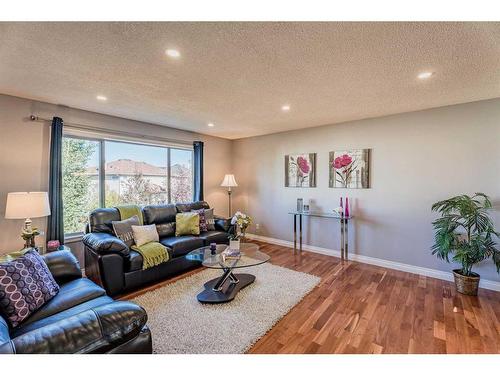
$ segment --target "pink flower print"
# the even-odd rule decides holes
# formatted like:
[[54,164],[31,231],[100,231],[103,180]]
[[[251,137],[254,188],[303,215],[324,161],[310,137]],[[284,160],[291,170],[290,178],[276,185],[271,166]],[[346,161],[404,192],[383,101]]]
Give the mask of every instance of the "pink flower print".
[[352,157],[347,154],[345,154],[341,156],[341,160],[342,166],[348,166],[352,161]]
[[310,170],[310,166],[309,163],[304,157],[300,156],[298,157],[297,158],[297,165],[300,171],[303,175],[307,175],[308,174]]
[[347,153],[343,154],[343,155],[336,157],[332,163],[332,167],[334,168],[335,172],[335,180],[343,187],[347,187],[351,179],[351,176],[356,167],[356,159]]
[[342,160],[342,158],[341,157],[337,157],[337,159],[336,157],[333,163],[333,167],[336,169],[339,169],[343,167]]

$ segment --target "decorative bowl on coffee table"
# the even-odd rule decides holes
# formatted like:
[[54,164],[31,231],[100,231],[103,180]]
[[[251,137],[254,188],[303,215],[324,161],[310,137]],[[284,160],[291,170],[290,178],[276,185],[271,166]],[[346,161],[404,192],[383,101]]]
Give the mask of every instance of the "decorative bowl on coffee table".
[[240,253],[239,257],[225,257],[224,252],[228,247],[228,245],[217,245],[215,252],[211,251],[210,246],[203,247],[195,250],[186,255],[189,260],[200,261],[202,265],[208,268],[220,269],[224,272],[221,277],[210,280],[204,284],[204,289],[197,297],[198,301],[202,303],[224,303],[233,300],[238,292],[255,281],[255,276],[247,273],[232,273],[235,269],[255,266],[269,261],[270,256],[260,251],[258,244],[248,243],[242,243],[240,246]]

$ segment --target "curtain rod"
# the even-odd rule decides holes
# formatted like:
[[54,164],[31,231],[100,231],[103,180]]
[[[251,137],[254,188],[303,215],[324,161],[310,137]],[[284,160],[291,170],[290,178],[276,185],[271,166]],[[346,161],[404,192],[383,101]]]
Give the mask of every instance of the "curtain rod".
[[[64,126],[74,129],[102,133],[119,136],[123,136],[135,138],[140,138],[153,141],[160,141],[168,143],[189,145],[192,146],[194,142],[183,140],[178,140],[160,137],[154,137],[136,133],[132,132],[128,132],[113,130],[109,130],[91,126],[77,123],[64,122]],[[30,115],[29,119],[32,121],[43,122],[47,122],[52,123],[52,119],[45,118],[33,115]]]

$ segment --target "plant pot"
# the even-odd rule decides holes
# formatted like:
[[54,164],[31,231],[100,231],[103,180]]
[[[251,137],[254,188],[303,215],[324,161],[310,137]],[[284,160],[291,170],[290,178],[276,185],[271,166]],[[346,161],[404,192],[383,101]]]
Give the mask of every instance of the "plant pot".
[[456,288],[458,292],[466,295],[477,296],[480,278],[480,274],[472,273],[472,276],[465,276],[461,274],[461,270],[457,269],[458,270],[453,270],[453,272]]
[[236,250],[240,250],[240,240],[230,240],[229,245],[230,249]]

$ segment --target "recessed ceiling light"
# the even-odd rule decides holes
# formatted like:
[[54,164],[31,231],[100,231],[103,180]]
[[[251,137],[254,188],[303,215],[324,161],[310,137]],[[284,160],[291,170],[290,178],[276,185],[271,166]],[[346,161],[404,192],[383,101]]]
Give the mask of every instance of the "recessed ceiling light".
[[97,94],[96,99],[102,101],[107,101],[107,97],[102,95],[98,95]]
[[209,127],[213,127],[216,126],[212,123],[208,123],[207,126]]
[[175,58],[179,58],[180,56],[180,52],[178,50],[172,49],[168,49],[167,48],[166,53],[169,57]]
[[287,105],[284,105],[281,107],[282,111],[287,112],[290,110],[290,105],[286,104]]
[[434,75],[434,72],[423,72],[419,74],[418,75],[417,77],[422,80],[428,79],[429,78]]

